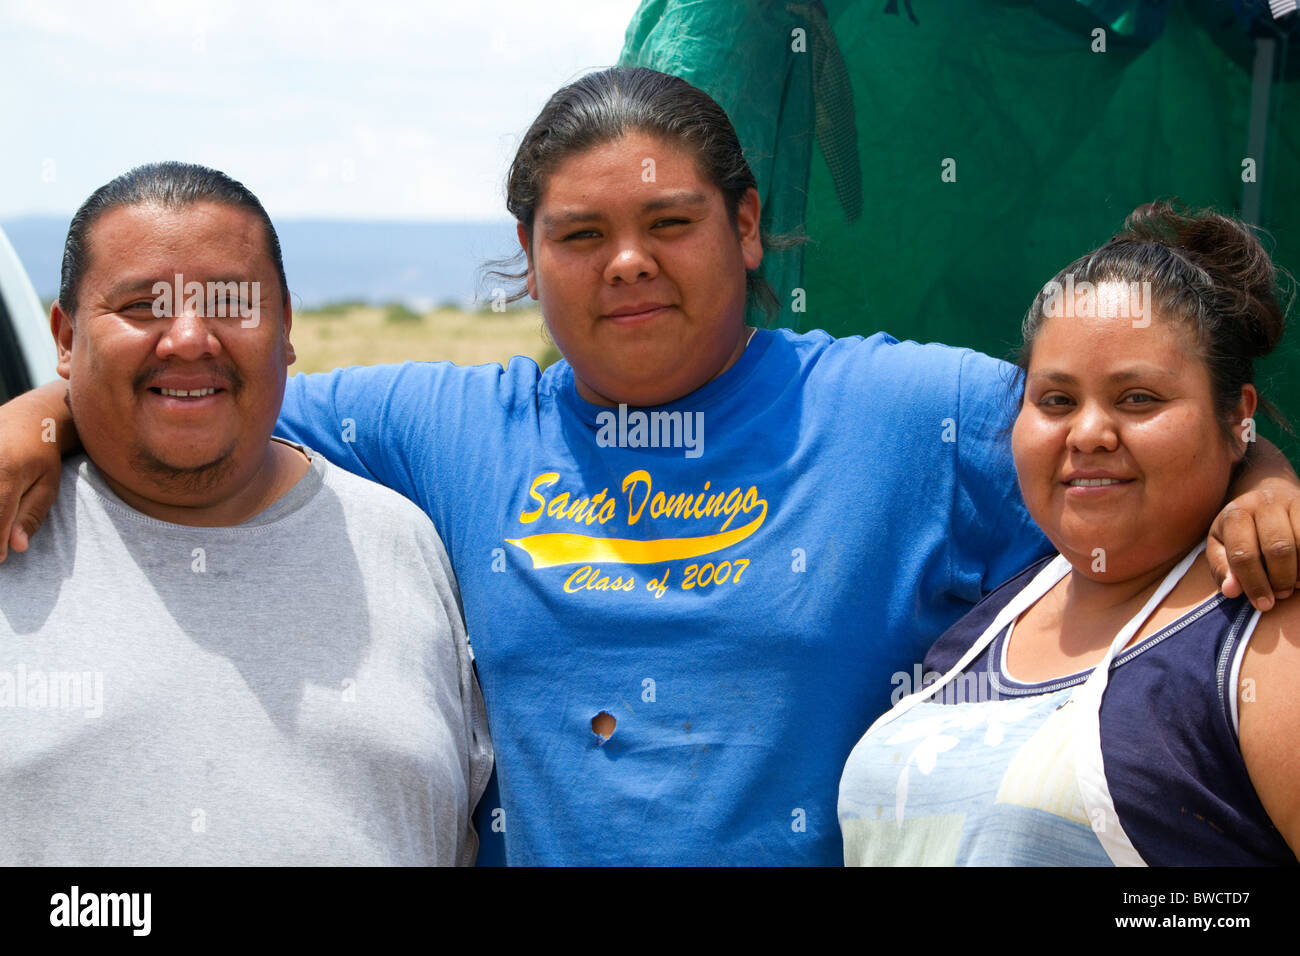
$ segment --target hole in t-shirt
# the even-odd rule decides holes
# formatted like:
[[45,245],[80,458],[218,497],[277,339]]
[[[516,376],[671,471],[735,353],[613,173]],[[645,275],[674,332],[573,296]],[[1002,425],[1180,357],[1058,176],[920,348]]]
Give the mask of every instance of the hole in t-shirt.
[[592,718],[591,727],[593,733],[604,740],[608,740],[612,735],[616,727],[617,722],[614,716],[604,711],[602,711]]

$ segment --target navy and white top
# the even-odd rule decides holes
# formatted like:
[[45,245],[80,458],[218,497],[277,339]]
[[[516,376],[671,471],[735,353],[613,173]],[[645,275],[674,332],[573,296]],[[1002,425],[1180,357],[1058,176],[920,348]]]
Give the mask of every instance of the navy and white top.
[[[1269,819],[1254,790],[1237,744],[1236,689],[1241,657],[1257,616],[1246,598],[1227,599],[1218,593],[1160,631],[1130,647],[1118,640],[1109,672],[1090,682],[1093,670],[1030,685],[1013,680],[1006,672],[1006,649],[1014,622],[1003,623],[1031,589],[1051,589],[1050,569],[1069,570],[1061,558],[1040,561],[993,592],[945,633],[926,656],[925,670],[950,676],[929,701],[903,700],[871,729],[851,754],[841,782],[839,812],[848,865],[1106,865],[1117,862],[1157,865],[1295,865],[1297,859]],[[1090,792],[1088,743],[1099,740],[1098,792]],[[960,672],[950,673],[982,636],[990,641]],[[1085,684],[1098,684],[1089,731]],[[1154,597],[1149,610],[1130,623],[1133,634],[1159,602]]]

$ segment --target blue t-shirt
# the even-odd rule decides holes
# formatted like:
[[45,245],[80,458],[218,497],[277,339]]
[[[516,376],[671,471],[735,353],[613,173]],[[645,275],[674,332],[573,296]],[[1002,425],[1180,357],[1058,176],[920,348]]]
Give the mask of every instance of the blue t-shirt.
[[333,462],[395,489],[419,504],[437,524],[458,577],[497,754],[500,804],[479,815],[485,842],[499,832],[513,864],[838,864],[843,860],[835,802],[840,769],[860,734],[888,705],[899,674],[911,675],[935,638],[992,588],[1051,550],[1022,507],[1008,448],[1010,366],[970,351],[937,345],[760,330],[732,369],[686,397],[655,409],[604,409],[581,400],[566,361],[541,373],[532,361],[517,357],[508,367],[415,363],[295,377],[289,382],[278,433],[317,449]]

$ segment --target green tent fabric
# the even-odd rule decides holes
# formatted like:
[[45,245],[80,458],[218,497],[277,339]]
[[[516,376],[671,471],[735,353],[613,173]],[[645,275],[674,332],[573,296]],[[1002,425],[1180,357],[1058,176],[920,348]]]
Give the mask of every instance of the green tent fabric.
[[[1018,344],[1020,319],[1036,292],[1060,267],[1111,237],[1134,206],[1161,197],[1256,218],[1279,265],[1300,276],[1300,65],[1287,55],[1300,15],[1273,23],[1260,0],[1172,0],[829,0],[804,3],[731,0],[644,0],[629,26],[621,62],[678,74],[711,93],[732,117],[758,180],[768,234],[804,233],[807,242],[765,259],[763,271],[784,304],[776,324],[843,335],[886,330],[897,337],[962,345],[1007,358]],[[1300,428],[1300,330],[1292,330],[1280,349],[1256,368],[1259,388]],[[1259,45],[1252,32],[1272,42],[1272,74],[1253,84]],[[1300,463],[1300,442],[1261,420],[1260,430]]]

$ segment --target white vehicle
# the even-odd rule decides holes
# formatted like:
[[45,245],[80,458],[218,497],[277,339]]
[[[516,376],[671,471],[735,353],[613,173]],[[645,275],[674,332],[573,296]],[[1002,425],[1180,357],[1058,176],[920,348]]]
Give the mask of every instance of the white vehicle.
[[0,403],[31,388],[56,379],[57,354],[46,314],[25,270],[4,233],[0,229]]

